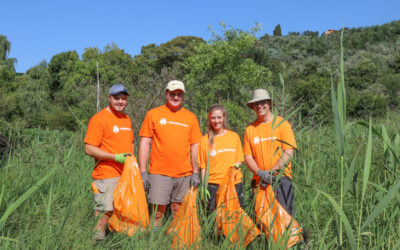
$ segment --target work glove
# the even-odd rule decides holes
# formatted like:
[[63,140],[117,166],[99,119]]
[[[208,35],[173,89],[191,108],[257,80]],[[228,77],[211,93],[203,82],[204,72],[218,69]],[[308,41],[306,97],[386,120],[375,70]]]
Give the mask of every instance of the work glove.
[[272,184],[274,182],[276,177],[272,174],[272,171],[263,170],[259,170],[257,173],[257,175],[261,178],[260,182],[260,186],[263,188],[266,188],[268,184]]
[[131,154],[129,153],[123,153],[119,154],[116,154],[115,157],[115,161],[116,161],[123,164],[125,163],[126,159],[127,156],[131,156]]
[[144,186],[145,191],[148,192],[150,188],[150,184],[148,174],[147,172],[141,172],[142,181]]
[[200,180],[198,173],[193,173],[191,177],[190,184],[192,186],[195,188],[197,188],[200,184],[201,183]]

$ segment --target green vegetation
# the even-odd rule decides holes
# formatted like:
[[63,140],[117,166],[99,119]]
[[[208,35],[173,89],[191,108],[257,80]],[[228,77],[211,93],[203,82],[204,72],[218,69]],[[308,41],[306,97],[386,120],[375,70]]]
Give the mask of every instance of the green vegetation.
[[[293,161],[296,208],[296,218],[309,233],[308,248],[396,249],[400,248],[399,212],[400,168],[399,100],[400,80],[400,20],[380,26],[343,30],[343,47],[340,33],[321,36],[316,32],[291,33],[280,37],[277,26],[273,36],[266,35],[256,39],[257,27],[250,32],[226,28],[221,35],[216,34],[208,43],[197,37],[179,37],[159,46],[152,44],[142,47],[142,53],[133,58],[114,44],[103,49],[87,48],[80,59],[74,50],[57,54],[48,63],[43,61],[23,74],[16,74],[14,67],[15,59],[8,58],[10,43],[5,36],[0,36],[0,191],[0,245],[1,249],[30,248],[138,248],[163,249],[171,243],[171,239],[163,234],[166,228],[156,233],[138,233],[132,238],[119,234],[113,234],[97,245],[92,244],[91,235],[94,224],[90,183],[93,160],[85,155],[82,142],[88,120],[96,111],[96,78],[98,61],[101,86],[101,106],[105,105],[107,90],[113,83],[122,82],[131,91],[127,112],[132,117],[134,132],[138,132],[147,109],[164,103],[163,95],[166,82],[174,78],[183,79],[187,84],[186,106],[197,114],[204,133],[208,106],[219,102],[226,106],[232,128],[242,135],[246,126],[254,117],[245,105],[253,88],[264,87],[272,91],[280,115],[294,114],[290,119],[299,146]],[[202,227],[202,248],[218,249],[229,247],[229,242],[215,233],[212,218],[205,218],[203,211],[199,211]],[[252,199],[249,185],[252,174],[243,166],[247,213],[251,215]],[[274,248],[265,238],[259,238],[248,247],[252,249]]]

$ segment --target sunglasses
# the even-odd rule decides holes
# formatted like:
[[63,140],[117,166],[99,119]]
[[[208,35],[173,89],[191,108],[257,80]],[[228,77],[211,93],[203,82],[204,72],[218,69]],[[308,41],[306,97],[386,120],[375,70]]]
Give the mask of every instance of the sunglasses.
[[263,100],[259,101],[252,103],[252,106],[253,108],[258,106],[261,105],[265,105],[266,104],[268,100]]

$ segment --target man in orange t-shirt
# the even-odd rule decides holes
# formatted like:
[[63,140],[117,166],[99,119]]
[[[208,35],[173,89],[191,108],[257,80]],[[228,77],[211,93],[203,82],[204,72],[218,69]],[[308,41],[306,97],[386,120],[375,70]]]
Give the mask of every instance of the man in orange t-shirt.
[[[166,89],[166,105],[155,108],[149,111],[146,115],[141,128],[140,133],[141,139],[139,149],[139,167],[142,174],[142,179],[146,189],[148,190],[148,198],[153,207],[153,212],[156,208],[155,223],[156,228],[164,215],[168,203],[174,216],[179,209],[182,201],[191,184],[197,187],[200,183],[197,162],[197,149],[202,135],[199,126],[196,116],[182,106],[184,97],[185,89],[184,85],[181,81],[173,80],[168,83]],[[149,175],[147,172],[147,164],[149,157],[150,153]]]
[[134,139],[131,120],[128,115],[124,114],[123,111],[126,107],[128,94],[127,90],[122,84],[116,84],[110,88],[108,97],[109,105],[105,108],[96,114],[90,119],[85,139],[84,138],[85,148],[85,153],[94,158],[96,164],[92,173],[93,182],[92,186],[94,194],[95,208],[95,215],[96,217],[104,213],[96,225],[93,238],[96,240],[102,240],[105,236],[106,225],[113,210],[113,194],[117,183],[123,170],[125,160],[127,155],[133,154],[133,143]]
[[275,177],[278,171],[284,171],[282,176],[276,186],[275,191],[278,201],[293,217],[294,213],[294,193],[291,181],[292,175],[290,159],[292,158],[296,145],[295,138],[290,125],[288,121],[279,116],[276,116],[271,112],[272,102],[268,92],[263,89],[254,90],[253,99],[248,102],[247,106],[255,111],[257,119],[246,128],[244,138],[244,145],[243,149],[245,157],[245,161],[249,169],[254,173],[252,185],[254,188],[258,185],[265,187],[275,182]]

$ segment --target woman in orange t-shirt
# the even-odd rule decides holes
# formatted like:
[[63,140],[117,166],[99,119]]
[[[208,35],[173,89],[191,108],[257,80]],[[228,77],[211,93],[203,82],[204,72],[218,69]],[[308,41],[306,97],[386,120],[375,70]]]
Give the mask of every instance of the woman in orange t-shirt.
[[[219,186],[230,167],[235,165],[238,166],[243,163],[244,159],[242,149],[242,145],[238,134],[228,129],[227,122],[227,116],[225,108],[221,105],[214,105],[209,109],[208,124],[208,133],[202,137],[199,149],[199,160],[201,171],[201,175],[204,183],[206,177],[208,177],[208,186],[207,187],[210,194],[208,205],[210,210],[214,210],[216,207],[216,196]],[[236,183],[235,185],[241,206],[243,207],[243,186],[240,178],[240,182]],[[208,165],[209,167],[208,176],[206,170]]]

